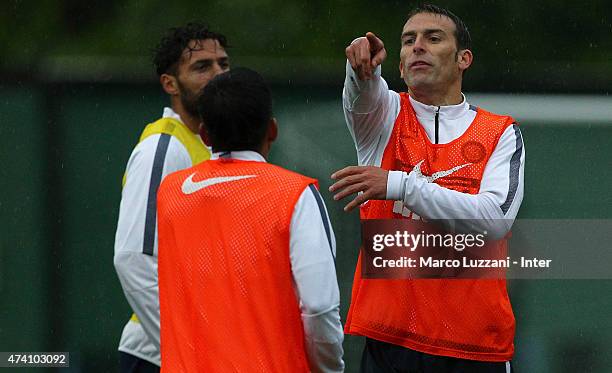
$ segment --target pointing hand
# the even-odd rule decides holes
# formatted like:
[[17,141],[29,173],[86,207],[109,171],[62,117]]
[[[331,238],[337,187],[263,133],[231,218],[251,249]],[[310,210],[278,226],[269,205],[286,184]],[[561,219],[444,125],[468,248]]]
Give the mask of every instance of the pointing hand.
[[360,80],[368,80],[372,78],[374,69],[384,61],[387,54],[382,41],[373,32],[367,32],[365,37],[361,37],[357,39],[350,45],[346,48],[345,53],[349,62],[354,70],[357,74]]

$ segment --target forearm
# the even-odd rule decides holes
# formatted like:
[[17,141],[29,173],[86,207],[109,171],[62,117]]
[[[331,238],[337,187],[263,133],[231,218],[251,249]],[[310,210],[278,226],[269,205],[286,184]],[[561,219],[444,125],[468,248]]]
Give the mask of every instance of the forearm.
[[313,372],[342,372],[344,369],[344,362],[338,357],[343,355],[343,336],[340,322],[339,311],[339,304],[330,309],[321,313],[315,314],[308,314],[302,313],[302,320],[304,325],[305,337],[305,343],[309,360],[309,364]]
[[157,274],[156,258],[139,253],[124,252],[115,255],[114,263],[116,271],[126,298],[132,310],[136,315],[150,341],[159,349],[160,343],[159,297]]
[[388,90],[387,84],[380,75],[380,66],[375,69],[373,79],[361,81],[356,75],[351,66],[347,63],[346,68],[347,72],[343,94],[343,102],[345,121],[355,144],[360,165],[374,165],[379,166],[382,158],[382,154],[391,134],[395,120],[399,111],[399,95],[395,92]]
[[149,289],[142,289],[137,292],[129,293],[125,292],[127,300],[131,307],[149,340],[159,351],[160,347],[160,331],[159,306],[159,294],[158,285]]
[[379,65],[374,71],[373,78],[368,80],[360,80],[347,60],[346,67],[346,73],[343,92],[343,102],[345,111],[355,114],[367,114],[377,109],[384,99],[383,95],[387,92],[388,88],[386,83],[381,76],[381,68]]
[[391,171],[389,174],[387,194],[387,199],[400,200],[405,208],[421,217],[430,220],[438,220],[442,221],[458,230],[465,231],[486,231],[493,237],[502,237],[510,230],[515,216],[504,216],[500,207],[491,193],[468,194],[445,188],[435,183],[430,183],[424,178],[419,176],[414,172],[407,173],[399,171]]

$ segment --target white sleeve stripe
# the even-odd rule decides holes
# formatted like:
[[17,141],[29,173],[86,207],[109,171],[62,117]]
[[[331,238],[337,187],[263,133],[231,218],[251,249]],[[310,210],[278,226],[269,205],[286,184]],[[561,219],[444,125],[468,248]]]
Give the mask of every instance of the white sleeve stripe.
[[168,148],[171,137],[169,134],[161,134],[159,139],[154,158],[150,181],[145,220],[145,225],[143,245],[143,253],[147,255],[154,255],[154,250],[156,225],[157,199],[157,192],[161,182],[163,173],[163,169]]
[[518,125],[513,123],[513,126],[516,138],[516,149],[512,156],[510,161],[509,176],[509,188],[507,196],[506,201],[500,206],[503,213],[505,215],[509,209],[513,201],[517,191],[519,183],[520,165],[521,164],[520,160],[522,152],[523,147],[523,143],[521,133]]
[[309,187],[315,198],[317,203],[322,220],[326,234],[330,249],[330,252],[334,261],[335,266],[335,257],[333,252],[331,236],[328,218],[321,196],[316,188],[313,184],[309,184]]

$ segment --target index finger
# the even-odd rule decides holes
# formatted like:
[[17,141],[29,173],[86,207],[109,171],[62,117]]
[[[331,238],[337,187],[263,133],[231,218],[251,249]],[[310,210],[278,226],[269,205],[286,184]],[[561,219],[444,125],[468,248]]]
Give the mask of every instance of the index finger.
[[372,68],[376,68],[379,65],[386,59],[386,55],[387,55],[386,51],[383,47],[383,49],[379,50],[372,59]]
[[366,37],[369,43],[371,53],[376,53],[380,50],[384,48],[384,44],[381,39],[376,36],[373,32],[366,32]]
[[349,166],[344,168],[333,173],[331,176],[332,179],[344,178],[344,177],[356,174],[364,167],[360,166]]

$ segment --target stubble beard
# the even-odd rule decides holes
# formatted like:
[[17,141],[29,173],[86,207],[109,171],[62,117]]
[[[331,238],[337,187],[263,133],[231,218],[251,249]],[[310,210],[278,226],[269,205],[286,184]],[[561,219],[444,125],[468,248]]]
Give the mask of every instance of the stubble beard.
[[191,116],[195,118],[199,116],[197,107],[198,95],[185,86],[178,80],[177,80],[180,93],[180,100],[183,107],[186,112]]
[[434,70],[426,73],[421,72],[416,74],[420,76],[408,75],[406,71],[405,82],[409,90],[427,91],[431,92],[443,90],[452,85],[456,77],[453,76],[445,71],[438,71]]
[[412,90],[413,88],[418,90],[431,88],[436,78],[432,75],[433,72],[428,74],[420,73],[416,73],[422,76],[417,76],[411,75],[407,70],[405,73],[406,78],[405,82],[408,88]]

